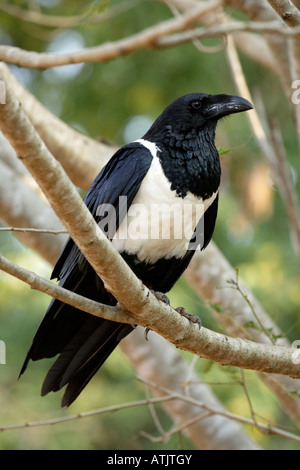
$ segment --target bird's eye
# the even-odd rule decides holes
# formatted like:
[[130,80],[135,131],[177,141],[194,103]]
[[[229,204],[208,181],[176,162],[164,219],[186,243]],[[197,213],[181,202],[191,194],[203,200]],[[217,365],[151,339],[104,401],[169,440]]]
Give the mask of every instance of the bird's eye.
[[192,100],[191,106],[195,109],[199,109],[201,106],[201,102],[198,100],[194,100],[193,102]]

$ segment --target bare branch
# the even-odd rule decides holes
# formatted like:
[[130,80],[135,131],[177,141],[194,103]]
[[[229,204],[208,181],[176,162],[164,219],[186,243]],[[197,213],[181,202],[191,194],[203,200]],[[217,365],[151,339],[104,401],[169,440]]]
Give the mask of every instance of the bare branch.
[[0,269],[26,283],[34,289],[56,298],[61,301],[71,305],[95,316],[105,318],[114,321],[132,324],[133,322],[133,318],[131,318],[117,307],[113,307],[96,302],[61,287],[45,279],[26,269],[21,267],[10,261],[0,254]]
[[223,0],[212,0],[197,6],[178,18],[167,20],[144,30],[131,36],[112,43],[106,43],[100,46],[88,48],[72,53],[41,53],[25,51],[19,48],[7,46],[0,46],[0,60],[16,65],[30,68],[45,69],[51,67],[77,63],[106,62],[120,56],[128,55],[140,49],[159,47],[158,43],[158,39],[165,35],[174,33],[178,31],[190,28],[202,15],[219,7],[223,2]]
[[[4,426],[0,426],[0,433],[8,430],[12,430],[59,424],[65,422],[72,421],[105,413],[118,411],[124,409],[139,406],[143,406],[151,404],[160,403],[176,400],[180,400],[192,403],[196,406],[208,410],[209,414],[215,414],[250,425],[256,424],[252,420],[227,412],[223,412],[217,409],[210,409],[206,404],[197,402],[197,401],[179,394],[174,394],[170,394],[162,397],[136,401],[119,405],[111,406],[105,408],[97,409],[61,418],[53,418],[45,420]],[[258,424],[257,427],[260,431],[266,434],[273,434],[290,439],[296,442],[300,442],[300,437],[272,426],[262,424]],[[152,383],[151,386],[153,387],[156,385]],[[192,424],[190,421],[188,424]]]
[[269,3],[272,7],[282,19],[288,26],[293,27],[300,25],[300,12],[297,7],[293,4],[291,0],[268,0]]
[[[227,413],[224,406],[206,383],[202,381],[194,370],[190,370],[190,364],[177,352],[176,348],[160,336],[153,332],[149,332],[149,340],[145,341],[141,330],[137,329],[122,341],[120,347],[133,365],[138,375],[139,380],[151,387],[151,391],[157,396],[164,396],[167,391],[160,390],[155,384],[159,384],[176,394],[192,399],[192,401],[180,400],[173,402],[165,402],[161,404],[168,414],[172,416],[175,423],[179,425],[199,414],[199,408],[195,403],[204,403],[211,409]],[[185,433],[198,448],[205,450],[220,449],[230,449],[234,450],[243,449],[255,450],[259,447],[237,422],[231,421],[226,417],[218,414],[213,414],[204,421],[199,421],[185,429]]]
[[[261,65],[270,69],[277,73],[278,73],[277,65],[274,59],[270,49],[264,37],[255,34],[244,32],[236,32],[235,37],[238,46],[240,50]],[[193,7],[198,2],[195,0],[168,0],[167,2],[168,6],[172,5],[173,7],[178,9],[183,12],[184,12]],[[202,17],[199,22],[207,27],[216,26],[216,15],[212,12]],[[222,17],[227,19],[231,23],[233,22],[232,18],[223,10],[222,13]],[[164,3],[166,1],[160,0]]]
[[176,396],[172,396],[135,401],[128,403],[124,403],[120,405],[109,406],[105,408],[97,409],[86,412],[82,412],[78,414],[64,417],[60,418],[53,418],[45,420],[33,422],[29,422],[18,424],[3,426],[0,427],[0,433],[8,430],[12,430],[42,426],[52,425],[59,424],[65,422],[72,421],[105,413],[114,412],[124,409],[130,408],[138,406],[143,406],[151,404],[160,403],[167,401],[178,399]]
[[[295,27],[300,25],[300,11],[291,0],[267,0],[272,7],[287,25],[291,28]],[[289,57],[291,66],[291,78],[293,78],[293,69],[296,74],[300,73],[300,42],[298,38],[289,43],[292,49],[292,53]],[[296,105],[294,109],[295,113],[296,120],[298,123],[298,136],[300,140],[300,132],[299,128],[300,124],[299,118],[300,120],[299,112]]]
[[241,22],[235,21],[233,22],[206,28],[195,28],[189,31],[166,36],[160,39],[159,44],[160,47],[170,47],[206,37],[216,37],[233,33],[243,32],[247,31],[265,33],[274,33],[288,37],[296,37],[300,36],[300,26],[290,29],[280,25],[276,22]]
[[65,234],[69,233],[65,230],[56,230],[46,229],[30,228],[10,227],[2,227],[1,226],[0,231],[4,232],[10,231],[14,232],[33,233],[42,233],[58,235],[61,234]]
[[87,12],[80,15],[67,16],[47,15],[39,11],[25,9],[17,5],[3,1],[0,1],[0,10],[22,21],[25,21],[31,23],[35,23],[42,26],[57,28],[71,28],[83,23],[96,24],[107,20],[137,5],[141,0],[134,0],[128,1],[127,1],[115,6],[104,12],[97,14],[89,15]]
[[[223,413],[222,411],[212,409],[204,403],[199,403],[198,401],[198,406],[207,411],[207,412],[216,413],[221,415],[238,421],[242,423],[254,425],[257,429],[266,434],[275,433],[273,434],[284,436],[296,441],[296,442],[300,442],[300,437],[296,435],[289,433],[278,428],[275,428],[269,425],[265,425],[254,420],[242,417],[238,417],[238,416],[232,413],[227,412]],[[172,391],[164,387],[159,384],[153,383],[149,383],[148,381],[142,380],[152,387],[157,389],[167,394],[168,397],[171,392]],[[193,403],[197,406],[197,401],[189,397],[181,396],[181,400]]]
[[[217,25],[209,27],[198,28],[184,32],[173,34],[158,30],[150,34],[148,30],[138,33],[139,37],[132,36],[113,43],[109,43],[93,48],[88,48],[72,53],[44,53],[30,52],[11,46],[0,46],[0,60],[20,66],[31,68],[40,68],[44,69],[56,66],[66,65],[76,63],[106,62],[121,56],[130,54],[139,49],[159,49],[173,47],[177,45],[203,38],[217,37],[232,33],[254,32],[266,34],[275,33],[284,37],[300,37],[300,26],[298,25],[292,29],[288,29],[275,22],[241,22],[235,21],[224,25]],[[274,69],[273,64],[268,64]]]
[[[290,96],[291,78],[290,73],[290,69],[288,55],[287,41],[285,37],[275,34],[269,33],[271,34],[265,34],[265,37],[274,57],[274,63],[276,64],[277,72],[280,77],[286,93],[289,98]],[[227,5],[231,6],[241,11],[254,21],[278,21],[279,24],[283,24],[276,13],[267,1],[255,0],[225,0]]]
[[105,306],[84,298],[52,284],[24,268],[20,267],[0,256],[0,269],[16,277],[34,288],[85,311],[111,320],[128,323],[136,323],[143,326],[149,326],[178,347],[224,365],[230,365],[243,368],[286,375],[296,378],[300,378],[300,371],[298,365],[294,364],[292,360],[293,349],[289,348],[284,348],[277,346],[269,346],[237,338],[230,338],[202,327],[201,330],[189,323],[170,307],[156,300],[156,307],[144,310],[141,304],[142,314],[128,311],[123,315],[124,308]]

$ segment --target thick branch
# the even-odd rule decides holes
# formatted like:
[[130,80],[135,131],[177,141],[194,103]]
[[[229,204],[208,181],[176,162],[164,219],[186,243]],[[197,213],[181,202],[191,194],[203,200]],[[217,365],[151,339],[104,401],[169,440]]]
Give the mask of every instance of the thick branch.
[[286,348],[261,344],[239,338],[233,338],[214,332],[202,327],[201,330],[189,323],[170,307],[156,300],[156,306],[143,311],[142,315],[133,314],[134,318],[130,319],[124,317],[119,307],[114,308],[105,306],[81,297],[56,286],[31,272],[20,267],[0,256],[0,268],[30,285],[34,288],[80,308],[83,307],[84,311],[94,314],[92,310],[94,306],[98,315],[116,321],[124,320],[128,323],[136,322],[143,326],[148,326],[180,348],[224,365],[229,365],[249,369],[286,375],[296,378],[300,378],[299,366],[292,361],[293,348]]
[[296,6],[289,0],[268,0],[269,3],[272,7],[282,19],[288,26],[293,27],[300,25],[300,12]]

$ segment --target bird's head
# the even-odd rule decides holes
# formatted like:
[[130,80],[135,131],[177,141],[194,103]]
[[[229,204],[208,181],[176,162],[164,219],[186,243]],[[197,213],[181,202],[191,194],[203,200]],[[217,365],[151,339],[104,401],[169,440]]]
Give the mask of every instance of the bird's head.
[[150,140],[158,141],[166,135],[181,135],[193,131],[197,133],[206,128],[210,128],[215,129],[218,120],[231,114],[242,112],[253,109],[252,103],[242,97],[223,94],[217,95],[212,95],[201,93],[192,93],[180,97],[170,104],[156,120],[144,137]]

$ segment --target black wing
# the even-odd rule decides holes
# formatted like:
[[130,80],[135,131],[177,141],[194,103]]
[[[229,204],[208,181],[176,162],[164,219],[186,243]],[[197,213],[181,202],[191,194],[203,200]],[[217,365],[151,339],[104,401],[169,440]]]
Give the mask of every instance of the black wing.
[[[85,196],[84,201],[97,222],[101,227],[101,219],[105,219],[108,223],[112,222],[110,226],[114,226],[114,231],[109,230],[109,234],[111,239],[121,223],[137,192],[151,164],[152,158],[151,152],[139,143],[133,143],[125,146],[118,150],[104,167],[95,179]],[[57,261],[50,279],[62,279],[68,272],[74,268],[74,261],[77,263],[80,251],[74,243],[71,238],[69,238]],[[116,222],[114,225],[111,217],[104,215],[105,208],[109,211],[110,208],[114,208],[115,213],[111,212],[111,216],[116,215]],[[84,263],[83,258],[78,261]],[[122,206],[122,202],[127,204]]]
[[[30,359],[35,360],[60,355],[46,376],[42,389],[42,395],[60,389],[68,382],[68,386],[63,399],[63,407],[71,404],[119,342],[125,336],[133,329],[130,325],[120,324],[94,317],[57,300],[53,298],[37,331],[22,368],[20,375],[24,372]],[[151,164],[152,158],[150,151],[137,142],[125,146],[115,153],[111,159],[95,179],[85,197],[84,201],[97,222],[101,222],[103,215],[99,214],[99,208],[106,205],[115,208],[117,217],[115,228],[117,229],[126,212],[119,206],[119,196],[127,197],[127,206],[130,206]],[[55,265],[51,278],[58,278],[60,286],[87,297],[113,306],[116,302],[113,296],[106,291],[102,281],[96,274],[70,237]]]

